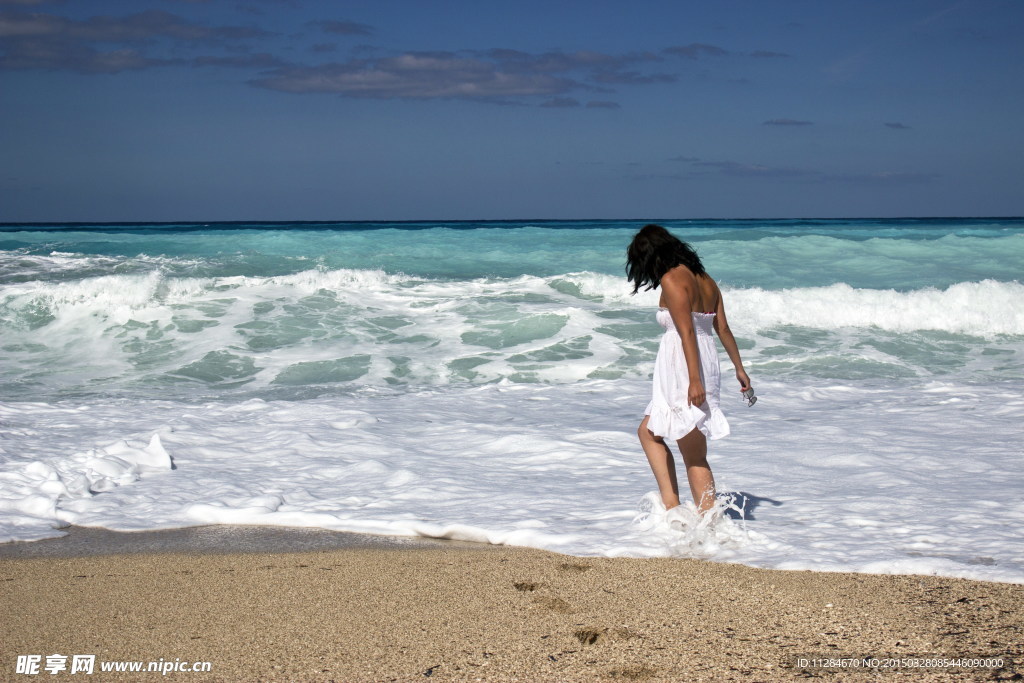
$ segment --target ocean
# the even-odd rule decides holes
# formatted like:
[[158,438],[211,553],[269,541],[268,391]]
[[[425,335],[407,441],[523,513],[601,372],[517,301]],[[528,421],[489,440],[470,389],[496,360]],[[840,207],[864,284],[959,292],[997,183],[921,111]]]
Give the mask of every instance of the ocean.
[[0,543],[57,537],[68,524],[136,531],[222,523],[294,526],[532,546],[574,555],[698,557],[770,568],[940,575],[1024,583],[1024,396],[1024,219],[952,219],[672,220],[660,222],[695,247],[724,292],[726,311],[760,400],[753,408],[743,403],[723,352],[723,404],[733,435],[710,443],[709,457],[722,499],[717,517],[669,525],[651,494],[656,485],[634,434],[651,391],[650,376],[661,330],[654,320],[657,291],[631,296],[624,275],[625,247],[644,220],[360,223],[0,224]]

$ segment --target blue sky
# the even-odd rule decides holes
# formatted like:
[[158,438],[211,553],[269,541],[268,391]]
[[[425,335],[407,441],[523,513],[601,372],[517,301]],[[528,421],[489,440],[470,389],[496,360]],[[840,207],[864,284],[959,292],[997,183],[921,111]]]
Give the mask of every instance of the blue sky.
[[349,220],[913,216],[1024,215],[1024,4],[1016,0],[820,0],[567,2],[228,0],[0,0],[0,221]]

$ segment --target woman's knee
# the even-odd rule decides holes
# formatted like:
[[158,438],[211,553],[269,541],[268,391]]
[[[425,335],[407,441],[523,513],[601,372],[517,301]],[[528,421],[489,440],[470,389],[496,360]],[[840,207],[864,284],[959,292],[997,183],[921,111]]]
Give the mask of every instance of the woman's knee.
[[649,442],[662,443],[664,440],[660,437],[653,434],[648,428],[647,423],[648,421],[646,417],[637,428],[637,435],[641,442]]

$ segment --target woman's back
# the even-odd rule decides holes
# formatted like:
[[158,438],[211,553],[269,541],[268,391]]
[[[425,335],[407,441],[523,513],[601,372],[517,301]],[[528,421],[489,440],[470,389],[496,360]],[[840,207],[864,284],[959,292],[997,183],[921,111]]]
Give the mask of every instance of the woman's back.
[[706,274],[696,277],[700,301],[693,301],[692,311],[709,313],[718,311],[720,297],[720,293],[717,285],[713,279]]
[[[687,277],[687,279],[692,277],[695,283],[690,300],[691,312],[712,313],[718,311],[721,294],[718,287],[714,280],[705,273],[696,277],[686,266],[680,265],[665,273],[669,281],[673,280],[673,275]],[[665,307],[664,295],[662,295],[659,306]],[[677,275],[673,271],[680,271]]]

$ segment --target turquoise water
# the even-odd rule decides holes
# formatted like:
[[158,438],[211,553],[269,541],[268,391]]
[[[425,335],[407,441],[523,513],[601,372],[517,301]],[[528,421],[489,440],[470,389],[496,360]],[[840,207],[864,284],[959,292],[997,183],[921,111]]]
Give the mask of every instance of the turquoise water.
[[[190,224],[55,226],[0,225],[0,247],[6,260],[20,255],[28,257],[22,265],[32,269],[32,257],[61,253],[81,257],[75,276],[144,271],[153,267],[152,258],[170,275],[211,277],[237,275],[269,276],[299,272],[312,266],[329,269],[375,269],[427,278],[513,277],[523,275],[551,276],[569,271],[588,271],[614,275],[622,274],[624,247],[642,221],[560,221],[556,222],[247,224]],[[666,226],[694,245],[722,283],[770,288],[812,286],[844,282],[853,286],[906,289],[990,278],[1011,280],[1019,277],[1024,247],[1024,220],[1020,219],[809,220],[805,221],[663,221]],[[6,262],[1,275],[5,282],[31,275]]]
[[[629,297],[623,274],[625,246],[644,220],[627,221],[69,225],[0,225],[0,346],[5,358],[0,374],[0,399],[19,400],[90,396],[171,397],[190,399],[262,397],[291,398],[426,385],[502,382],[562,383],[591,378],[646,377],[660,329],[653,322],[653,293]],[[821,220],[661,221],[673,232],[694,245],[726,293],[727,310],[751,372],[773,379],[903,382],[943,376],[985,383],[1021,377],[1024,354],[1024,289],[1020,282],[1024,251],[1024,219],[859,219]]]

